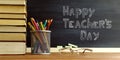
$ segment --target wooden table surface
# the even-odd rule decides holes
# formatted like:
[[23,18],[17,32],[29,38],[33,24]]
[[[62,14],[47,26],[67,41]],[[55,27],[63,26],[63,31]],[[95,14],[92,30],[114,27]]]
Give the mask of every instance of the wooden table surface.
[[57,53],[52,53],[48,55],[35,55],[31,54],[19,55],[0,55],[0,60],[120,60],[120,53],[83,53],[85,54],[81,53],[79,54],[73,53],[75,54],[67,53],[61,53],[63,54]]

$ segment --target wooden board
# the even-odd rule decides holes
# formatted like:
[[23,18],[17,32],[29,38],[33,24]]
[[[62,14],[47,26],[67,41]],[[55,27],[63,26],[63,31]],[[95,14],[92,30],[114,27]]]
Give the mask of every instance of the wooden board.
[[30,54],[20,55],[0,55],[0,59],[7,60],[9,59],[14,60],[22,60],[20,59],[25,60],[119,60],[120,58],[120,53],[92,53],[78,54],[80,55],[76,54],[72,54],[68,53],[64,54],[54,53],[49,54],[51,55],[34,55]]

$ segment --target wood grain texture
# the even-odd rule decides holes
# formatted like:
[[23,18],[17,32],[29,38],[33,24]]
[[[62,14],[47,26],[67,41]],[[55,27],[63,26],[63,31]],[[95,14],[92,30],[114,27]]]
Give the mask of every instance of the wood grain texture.
[[9,60],[7,59],[12,60],[120,60],[120,53],[86,53],[84,54],[80,53],[82,54],[77,54],[63,53],[62,54],[56,53],[52,53],[49,55],[34,55],[30,54],[20,55],[0,55],[0,59],[5,60]]

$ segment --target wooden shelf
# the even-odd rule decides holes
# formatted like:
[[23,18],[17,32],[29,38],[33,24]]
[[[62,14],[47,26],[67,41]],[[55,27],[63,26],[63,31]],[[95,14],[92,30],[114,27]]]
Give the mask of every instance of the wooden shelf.
[[67,53],[61,53],[63,54],[57,53],[50,53],[52,54],[44,55],[35,55],[31,54],[19,55],[0,55],[0,59],[5,60],[120,60],[120,53],[83,53],[85,54],[81,53],[79,54],[73,53],[75,54]]

